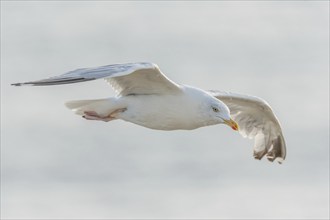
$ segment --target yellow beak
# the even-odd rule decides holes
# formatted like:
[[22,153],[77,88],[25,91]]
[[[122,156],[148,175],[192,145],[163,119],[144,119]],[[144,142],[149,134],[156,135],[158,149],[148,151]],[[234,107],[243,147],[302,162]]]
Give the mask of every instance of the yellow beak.
[[231,120],[224,120],[224,123],[231,127],[233,130],[238,131],[239,127],[238,125],[234,120],[230,119]]

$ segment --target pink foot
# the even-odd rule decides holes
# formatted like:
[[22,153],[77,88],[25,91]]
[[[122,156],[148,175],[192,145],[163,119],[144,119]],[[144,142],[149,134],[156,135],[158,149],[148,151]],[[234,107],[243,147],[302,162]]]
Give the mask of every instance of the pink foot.
[[81,116],[84,118],[88,120],[98,120],[106,122],[116,119],[114,117],[108,116],[105,117],[101,116],[95,112],[93,111],[85,111],[84,114],[86,115]]
[[116,114],[121,113],[119,112],[123,112],[127,109],[125,108],[121,109],[118,109],[114,111],[107,116],[101,116],[97,113],[94,111],[84,111],[85,116],[84,114],[82,117],[88,120],[98,120],[106,122],[108,122],[112,120],[116,119]]

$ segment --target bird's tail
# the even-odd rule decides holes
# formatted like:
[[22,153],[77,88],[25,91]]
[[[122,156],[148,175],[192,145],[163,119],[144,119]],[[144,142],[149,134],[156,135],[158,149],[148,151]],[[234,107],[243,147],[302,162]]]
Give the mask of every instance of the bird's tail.
[[109,114],[112,110],[116,108],[115,100],[110,99],[112,98],[108,98],[106,99],[86,100],[81,100],[69,101],[65,103],[65,106],[75,112],[75,114],[82,115],[84,115],[85,110],[86,111],[93,111],[100,115],[101,116],[105,116]]

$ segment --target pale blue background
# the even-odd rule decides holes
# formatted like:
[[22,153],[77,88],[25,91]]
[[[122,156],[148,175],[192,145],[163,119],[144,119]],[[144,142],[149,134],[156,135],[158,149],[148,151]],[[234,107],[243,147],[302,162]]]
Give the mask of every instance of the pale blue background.
[[[1,2],[1,218],[77,218],[206,218],[231,219],[238,218],[329,219],[329,11],[329,3],[324,1],[186,2],[78,2],[29,2],[18,1],[14,2]],[[174,81],[192,85],[205,89],[217,89],[260,96],[268,101],[281,121],[288,148],[288,157],[283,165],[254,160],[252,156],[253,141],[245,139],[226,126],[213,126],[190,131],[178,131],[166,132],[151,130],[121,121],[116,121],[109,123],[86,121],[74,115],[62,105],[65,101],[75,99],[101,98],[114,95],[110,87],[101,80],[79,84],[49,87],[10,87],[10,83],[39,79],[64,73],[77,68],[137,61],[151,61],[157,63],[165,74]]]

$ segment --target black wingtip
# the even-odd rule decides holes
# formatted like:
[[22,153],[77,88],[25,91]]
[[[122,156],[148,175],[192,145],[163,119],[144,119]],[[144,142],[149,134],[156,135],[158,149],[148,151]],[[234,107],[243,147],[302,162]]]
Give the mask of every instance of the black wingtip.
[[14,83],[10,85],[14,86],[21,86],[25,84],[23,83]]
[[27,86],[25,85],[32,86],[48,86],[55,85],[70,84],[75,83],[88,81],[93,80],[95,80],[95,78],[73,78],[75,79],[68,78],[56,80],[57,79],[52,80],[51,78],[49,79],[43,80],[30,82],[18,83],[14,83],[10,85],[15,86]]
[[34,84],[27,82],[23,83],[12,83],[11,86],[34,86]]

